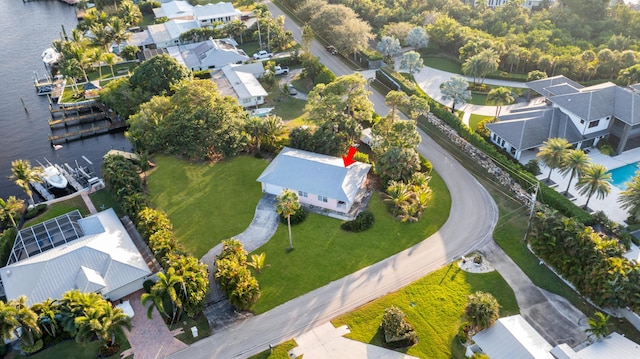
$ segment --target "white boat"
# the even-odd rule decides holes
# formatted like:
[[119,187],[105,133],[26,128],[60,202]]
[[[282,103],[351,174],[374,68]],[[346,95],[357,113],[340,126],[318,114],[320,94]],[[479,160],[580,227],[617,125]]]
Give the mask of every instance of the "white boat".
[[50,65],[56,63],[60,58],[60,54],[53,48],[47,48],[42,54],[42,59],[45,64]]
[[249,113],[253,116],[263,117],[266,116],[271,113],[274,109],[273,107],[269,108],[260,108],[249,111],[251,112]]
[[64,177],[56,167],[51,165],[44,167],[43,172],[41,176],[47,183],[53,187],[62,189],[66,188],[68,184],[68,180]]

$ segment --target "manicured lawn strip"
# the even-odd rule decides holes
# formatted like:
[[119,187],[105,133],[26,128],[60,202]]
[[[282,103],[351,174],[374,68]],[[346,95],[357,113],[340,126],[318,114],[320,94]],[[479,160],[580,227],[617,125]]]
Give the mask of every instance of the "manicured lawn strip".
[[472,99],[468,102],[469,104],[478,105],[483,105],[481,106],[487,105],[486,100],[487,102],[487,93],[473,91],[472,94]]
[[347,325],[352,332],[346,337],[383,347],[383,336],[379,329],[385,309],[392,305],[399,307],[406,315],[408,320],[413,324],[419,339],[416,345],[400,351],[421,358],[464,358],[464,348],[455,337],[462,322],[462,314],[467,301],[467,295],[479,291],[488,292],[495,296],[502,307],[500,311],[501,316],[509,316],[519,313],[514,293],[501,276],[496,272],[480,274],[472,274],[460,270],[454,262],[398,291],[382,297],[332,321],[334,326]]
[[45,221],[54,218],[72,211],[78,209],[83,216],[89,215],[89,211],[80,195],[64,201],[55,203],[48,206],[47,210],[42,214],[26,222],[22,227],[25,228]]
[[476,114],[471,114],[470,118],[469,119],[469,128],[473,131],[475,131],[479,123],[483,120],[489,118],[493,117],[491,116],[487,116]]
[[103,189],[88,195],[97,211],[102,211],[104,207],[104,209],[113,208],[116,213],[119,217],[123,217],[124,213],[119,203],[113,195],[107,189]]
[[456,74],[461,74],[462,72],[460,63],[452,59],[445,57],[430,55],[424,57],[424,62],[426,66],[434,68],[440,70],[450,72]]
[[[169,330],[172,331],[179,328],[182,328],[184,332],[175,336],[175,338],[183,342],[188,345],[192,344],[201,339],[208,337],[210,334],[210,330],[207,318],[202,312],[194,319],[190,318],[185,315],[178,323],[169,326]],[[194,338],[192,334],[191,328],[196,326],[198,330],[198,337]]]
[[449,193],[442,179],[434,173],[431,184],[434,194],[430,205],[424,213],[421,220],[415,223],[402,223],[392,218],[379,194],[374,194],[369,204],[369,209],[375,214],[375,225],[370,229],[361,233],[352,233],[341,230],[339,220],[311,213],[304,222],[292,227],[293,244],[295,248],[291,253],[286,251],[289,245],[286,225],[280,225],[272,239],[254,253],[266,252],[266,263],[270,266],[257,275],[262,295],[254,309],[255,313],[263,313],[285,302],[386,258],[424,240],[440,228],[448,217],[451,205]]
[[252,356],[247,359],[291,359],[288,355],[288,351],[296,347],[297,345],[294,340],[289,340],[274,347],[272,353],[269,349],[258,354]]
[[[93,359],[98,357],[98,351],[100,344],[97,340],[86,344],[77,343],[74,339],[70,339],[57,344],[51,347],[37,353],[29,356],[29,358],[34,359],[62,358],[75,359]],[[118,353],[107,358],[120,358],[119,353],[123,352],[131,347],[125,336],[117,336],[116,342],[120,344],[120,349]],[[18,354],[13,358],[26,357]]]
[[199,258],[222,240],[238,234],[245,230],[253,218],[256,206],[262,195],[260,184],[256,180],[268,164],[267,161],[247,156],[241,156],[228,161],[217,163],[190,163],[171,157],[158,156],[156,159],[157,167],[148,177],[148,186],[151,200],[155,208],[167,212],[173,224],[175,235],[191,254]]
[[[493,178],[488,175],[486,171],[448,140],[441,132],[430,125],[420,123],[420,127],[428,133],[430,137],[442,146],[466,168],[485,186],[496,202],[500,210],[500,218],[494,233],[494,239],[501,247],[527,275],[535,285],[551,292],[565,297],[576,307],[588,316],[592,316],[596,309],[583,300],[581,296],[569,287],[550,270],[545,266],[539,265],[539,259],[530,252],[522,242],[528,218],[528,208],[519,202],[508,196],[505,188],[495,183]],[[632,340],[640,343],[640,333],[625,319],[610,320],[612,331],[623,333]]]

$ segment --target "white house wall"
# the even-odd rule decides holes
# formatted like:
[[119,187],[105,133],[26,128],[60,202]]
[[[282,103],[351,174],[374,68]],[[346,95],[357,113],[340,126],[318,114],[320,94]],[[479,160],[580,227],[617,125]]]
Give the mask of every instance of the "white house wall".
[[[596,132],[606,130],[608,129],[611,121],[612,116],[609,116],[598,119],[592,121],[588,121],[565,109],[560,107],[561,111],[567,115],[571,120],[575,126],[580,132],[581,134],[586,135]],[[595,121],[599,121],[597,125],[590,128],[589,124]]]
[[137,280],[123,286],[115,289],[107,293],[103,293],[104,297],[110,299],[108,300],[114,301],[124,297],[139,290],[143,288],[143,284],[146,279],[147,278],[143,277]]
[[[300,194],[298,190],[289,189],[298,194],[299,202],[302,204],[311,205],[317,207],[324,208],[338,212],[347,213],[351,207],[353,203],[346,203],[340,206],[339,207],[338,200],[331,198],[326,198],[327,202],[322,201],[317,194],[307,193],[306,192],[306,196]],[[263,191],[264,192],[275,195],[280,195],[285,188],[275,185],[262,183]]]

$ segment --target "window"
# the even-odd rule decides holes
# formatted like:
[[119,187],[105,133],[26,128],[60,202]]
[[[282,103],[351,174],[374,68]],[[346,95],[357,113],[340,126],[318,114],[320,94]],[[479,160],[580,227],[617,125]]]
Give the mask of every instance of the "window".
[[590,128],[597,127],[599,123],[599,120],[595,120],[597,121],[591,121],[588,126],[588,128]]
[[318,200],[323,202],[327,203],[328,201],[327,197],[319,195],[318,196]]
[[580,124],[584,124],[585,121],[582,119],[580,120]]
[[308,193],[307,192],[299,191],[298,192],[298,196],[301,197],[306,197],[304,198],[308,197]]

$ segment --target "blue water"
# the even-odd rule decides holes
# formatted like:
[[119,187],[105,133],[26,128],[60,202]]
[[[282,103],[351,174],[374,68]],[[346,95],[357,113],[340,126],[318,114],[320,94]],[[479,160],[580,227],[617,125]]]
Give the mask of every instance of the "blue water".
[[[0,197],[5,198],[13,194],[26,200],[26,195],[9,179],[11,161],[18,159],[28,159],[34,164],[36,160],[43,163],[45,157],[52,162],[73,164],[75,160],[81,161],[83,155],[93,161],[97,171],[101,162],[102,155],[112,148],[130,150],[131,146],[122,134],[104,135],[66,144],[59,151],[54,151],[48,140],[50,131],[47,120],[49,114],[47,98],[36,94],[33,84],[33,71],[38,71],[42,76],[45,69],[41,59],[41,53],[50,46],[53,40],[60,37],[61,25],[65,27],[68,35],[77,24],[75,8],[58,1],[37,1],[24,3],[19,0],[1,0],[0,5],[0,89]],[[25,112],[20,99],[23,99],[29,112]]]
[[631,181],[637,172],[640,168],[639,166],[640,162],[636,162],[631,164],[608,171],[612,176],[612,184],[616,187],[622,190],[626,189],[626,183]]

